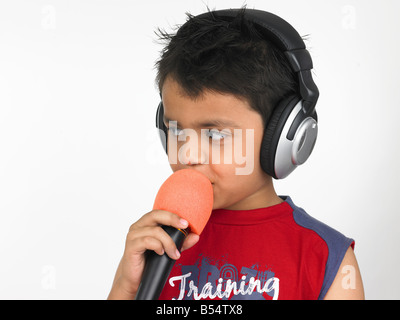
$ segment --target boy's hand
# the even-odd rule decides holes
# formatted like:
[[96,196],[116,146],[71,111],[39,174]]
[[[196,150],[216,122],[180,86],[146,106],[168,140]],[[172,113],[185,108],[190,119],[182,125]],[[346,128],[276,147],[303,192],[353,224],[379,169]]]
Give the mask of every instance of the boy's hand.
[[[163,225],[184,229],[188,227],[188,222],[171,212],[162,210],[152,210],[144,215],[130,227],[129,231],[126,238],[125,251],[118,267],[108,299],[134,299],[141,280],[145,262],[145,258],[144,254],[146,250],[152,250],[161,255],[165,253],[172,259],[179,259],[180,254],[171,238],[160,226]],[[188,249],[198,242],[199,236],[191,232],[185,239],[182,247],[182,251]]]

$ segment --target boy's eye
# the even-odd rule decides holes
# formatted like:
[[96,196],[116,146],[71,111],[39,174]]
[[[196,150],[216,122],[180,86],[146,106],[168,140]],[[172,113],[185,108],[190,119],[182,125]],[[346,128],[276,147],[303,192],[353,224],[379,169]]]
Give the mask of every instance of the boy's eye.
[[206,136],[211,138],[214,141],[220,141],[227,137],[229,135],[226,133],[220,132],[219,130],[215,129],[210,129],[212,130],[206,129],[205,132]]
[[183,130],[179,129],[176,127],[170,127],[169,130],[174,136],[178,136],[183,134],[184,133]]
[[[222,141],[222,140],[227,138],[230,134],[229,133],[220,131],[216,129],[202,129],[202,130],[208,138],[211,138],[211,140],[216,141]],[[168,128],[168,129],[171,134],[175,136],[183,136],[186,134],[185,133],[184,129],[180,129],[176,127],[172,127],[172,126]]]

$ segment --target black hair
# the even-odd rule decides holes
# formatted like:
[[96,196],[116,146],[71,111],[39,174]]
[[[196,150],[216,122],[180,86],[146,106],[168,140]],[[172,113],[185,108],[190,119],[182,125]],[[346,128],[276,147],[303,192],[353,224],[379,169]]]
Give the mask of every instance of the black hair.
[[246,99],[252,108],[261,114],[264,124],[267,123],[273,109],[281,99],[297,92],[298,86],[295,76],[284,54],[258,32],[254,24],[244,18],[246,8],[242,8],[234,19],[230,22],[217,17],[210,11],[206,17],[197,17],[187,13],[187,22],[180,27],[174,35],[159,29],[157,34],[160,40],[166,42],[159,59],[156,63],[157,73],[156,81],[160,92],[166,79],[170,77],[180,85],[186,95],[192,98],[197,98],[207,90],[234,95],[241,99]]

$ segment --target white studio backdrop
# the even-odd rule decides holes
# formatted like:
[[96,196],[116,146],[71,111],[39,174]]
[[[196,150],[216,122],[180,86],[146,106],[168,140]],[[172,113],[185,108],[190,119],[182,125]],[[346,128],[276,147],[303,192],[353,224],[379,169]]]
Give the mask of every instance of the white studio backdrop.
[[303,35],[308,35],[307,45],[314,59],[314,75],[321,94],[317,105],[320,133],[315,150],[309,161],[285,180],[274,183],[278,193],[291,195],[296,204],[304,208],[313,216],[356,240],[356,254],[362,274],[367,299],[400,299],[398,275],[400,233],[396,230],[400,222],[396,199],[400,187],[399,110],[400,92],[397,79],[400,69],[398,55],[400,2],[396,0],[302,0],[249,0],[135,1],[121,0],[107,1],[3,0],[0,6],[0,299],[106,299],[116,268],[124,248],[125,237],[130,225],[151,209],[157,189],[171,173],[155,127],[155,113],[159,98],[154,82],[155,74],[154,65],[162,46],[156,43],[155,31],[158,26],[172,31],[172,27],[185,21],[185,12],[198,14],[206,10],[246,6],[272,12],[286,19]]

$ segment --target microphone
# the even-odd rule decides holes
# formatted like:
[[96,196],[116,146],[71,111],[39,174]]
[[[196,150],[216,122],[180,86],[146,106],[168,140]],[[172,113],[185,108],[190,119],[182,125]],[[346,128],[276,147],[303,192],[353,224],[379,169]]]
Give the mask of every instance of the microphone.
[[[213,205],[213,189],[210,180],[203,174],[193,169],[182,169],[173,173],[161,186],[156,196],[153,209],[166,210],[174,213],[188,221],[189,225],[187,229],[183,230],[168,226],[161,227],[171,236],[180,252],[184,240],[188,233],[192,232],[200,235],[204,228],[211,214]],[[145,252],[146,258],[146,263],[144,268],[142,277],[135,300],[157,300],[159,297],[173,267],[175,260],[170,258],[166,253],[159,255],[151,250]]]

